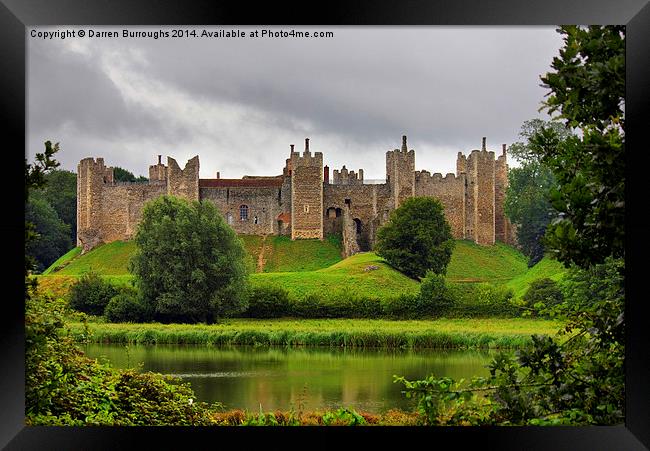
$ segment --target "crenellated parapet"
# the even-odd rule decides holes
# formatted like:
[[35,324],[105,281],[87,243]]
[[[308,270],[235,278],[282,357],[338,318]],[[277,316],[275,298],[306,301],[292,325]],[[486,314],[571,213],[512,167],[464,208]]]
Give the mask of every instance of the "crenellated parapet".
[[161,160],[162,156],[158,154],[158,164],[149,166],[149,181],[167,181],[167,166],[163,164]]
[[100,157],[96,159],[89,157],[80,161],[77,168],[77,245],[83,247],[84,251],[88,250],[103,242],[96,232],[101,227],[102,198],[102,194],[104,186],[114,184],[113,172],[113,168],[105,166],[104,159]]
[[353,170],[348,170],[344,164],[340,170],[334,170],[332,183],[336,185],[363,185],[363,178],[364,174],[363,169],[359,169],[357,173]]

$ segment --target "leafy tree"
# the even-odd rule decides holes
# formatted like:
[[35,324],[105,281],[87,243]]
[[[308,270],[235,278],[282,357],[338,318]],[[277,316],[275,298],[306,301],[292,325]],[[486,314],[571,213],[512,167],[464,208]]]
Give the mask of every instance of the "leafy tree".
[[76,174],[70,171],[57,169],[50,172],[45,175],[44,179],[46,183],[41,189],[36,190],[32,193],[33,197],[38,197],[48,202],[56,212],[59,218],[70,227],[70,236],[72,244],[76,243],[76,235],[77,221],[76,216],[77,186],[77,181]]
[[451,229],[445,218],[442,205],[438,200],[426,197],[417,197],[408,199],[398,208],[391,213],[389,221],[378,230],[375,248],[376,253],[383,258],[392,266],[412,278],[422,278],[428,270],[438,274],[444,274],[451,258],[454,243],[451,233]]
[[123,182],[137,182],[146,181],[148,180],[145,176],[140,176],[136,178],[133,173],[120,167],[113,167],[113,173],[114,181]]
[[134,239],[138,249],[130,261],[130,270],[135,276],[145,302],[157,319],[163,321],[212,322],[218,317],[243,312],[247,306],[247,269],[245,261],[246,254],[242,242],[225,222],[215,206],[209,201],[191,203],[171,196],[162,196],[146,204]]
[[512,156],[521,163],[520,167],[511,168],[508,175],[509,181],[505,202],[505,211],[512,223],[517,226],[517,240],[522,251],[529,259],[528,266],[532,267],[544,257],[545,250],[543,240],[548,224],[558,215],[551,205],[550,192],[556,181],[551,170],[540,161],[540,157],[530,145],[530,139],[543,129],[552,130],[561,141],[572,135],[570,129],[560,122],[544,121],[540,119],[534,119],[523,122],[519,135],[523,140],[512,144],[509,151]]
[[609,256],[624,258],[625,166],[624,121],[625,69],[625,43],[623,26],[565,26],[558,30],[564,37],[564,47],[552,62],[553,71],[540,78],[551,92],[544,106],[551,114],[558,113],[557,118],[564,120],[569,127],[579,128],[582,136],[573,136],[563,141],[551,130],[544,128],[531,139],[531,146],[541,162],[552,169],[558,186],[551,190],[551,201],[554,209],[560,213],[559,218],[551,224],[546,233],[547,248],[566,264],[575,263],[583,267],[602,262]]
[[25,249],[26,254],[34,258],[34,269],[40,272],[48,267],[58,258],[70,249],[72,245],[70,234],[70,226],[59,219],[57,213],[46,200],[36,196],[32,196],[29,200],[25,208],[25,219],[31,223],[38,236],[28,242]]
[[531,309],[532,312],[539,308],[551,307],[561,303],[564,299],[563,293],[557,282],[549,278],[542,278],[533,281],[524,295],[522,299],[526,307]]
[[89,272],[71,286],[70,293],[69,306],[78,311],[98,316],[104,314],[104,309],[112,298],[118,294],[118,290],[103,279],[96,272]]

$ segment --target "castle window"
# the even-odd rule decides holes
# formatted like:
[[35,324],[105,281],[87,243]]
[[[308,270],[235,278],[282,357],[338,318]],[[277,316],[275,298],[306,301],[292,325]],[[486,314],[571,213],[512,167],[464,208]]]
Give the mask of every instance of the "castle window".
[[305,213],[309,213],[309,205],[304,205],[304,211]]
[[349,206],[351,205],[351,200],[348,198],[347,197],[344,201],[345,204]]
[[254,224],[258,224],[258,217],[256,216],[254,216]]
[[248,206],[246,205],[241,205],[240,208],[240,220],[244,221],[248,220]]

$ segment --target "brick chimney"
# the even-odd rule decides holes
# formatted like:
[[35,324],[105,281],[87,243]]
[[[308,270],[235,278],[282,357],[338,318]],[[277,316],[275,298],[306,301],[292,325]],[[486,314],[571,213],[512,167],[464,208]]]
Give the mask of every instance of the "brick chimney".
[[485,151],[486,149],[486,137],[483,137],[482,140],[482,150]]
[[323,169],[324,171],[323,178],[324,176],[324,183],[329,184],[329,168],[326,164]]

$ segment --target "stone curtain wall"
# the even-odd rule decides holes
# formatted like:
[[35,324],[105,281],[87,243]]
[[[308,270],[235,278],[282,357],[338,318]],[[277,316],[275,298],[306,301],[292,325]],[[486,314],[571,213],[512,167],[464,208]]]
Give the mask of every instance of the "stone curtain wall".
[[305,239],[314,238],[323,239],[323,157],[321,152],[317,152],[312,156],[309,150],[309,140],[306,138],[305,149],[302,156],[297,152],[291,152],[291,204],[292,208],[291,215],[291,239]]
[[495,240],[507,243],[509,242],[509,238],[507,228],[507,219],[505,213],[505,200],[506,190],[508,185],[506,155],[506,148],[504,143],[502,153],[497,159],[495,165]]
[[[200,198],[212,201],[225,218],[237,233],[257,235],[270,234],[282,234],[278,223],[280,214],[290,212],[289,200],[282,190],[283,179],[269,180],[248,179],[240,180],[216,179],[218,180],[200,179]],[[240,216],[240,208],[243,204],[248,207],[248,219],[242,220]],[[211,186],[217,182],[222,186]]]
[[451,228],[452,234],[455,239],[463,239],[465,236],[465,195],[465,186],[466,176],[463,172],[456,177],[453,173],[449,173],[443,178],[441,173],[435,173],[432,175],[427,171],[418,171],[415,176],[416,182],[416,196],[423,196],[436,198],[441,202],[444,208],[445,217],[449,223]]
[[401,203],[407,199],[415,195],[415,155],[414,150],[407,150],[406,136],[402,136],[402,149],[395,149],[386,153],[387,182],[391,187],[394,204],[394,208],[398,208]]

